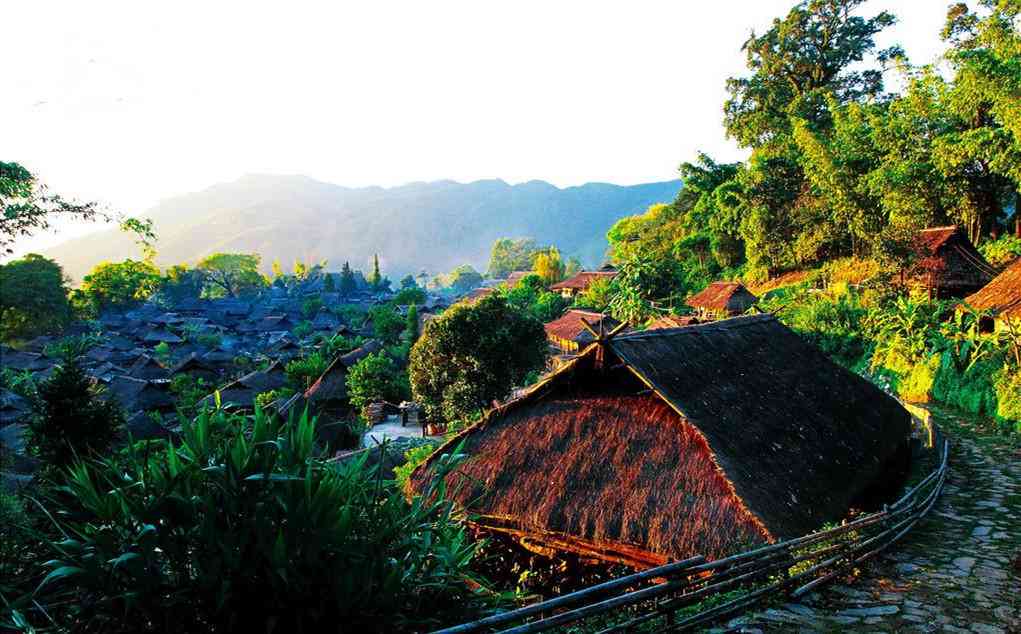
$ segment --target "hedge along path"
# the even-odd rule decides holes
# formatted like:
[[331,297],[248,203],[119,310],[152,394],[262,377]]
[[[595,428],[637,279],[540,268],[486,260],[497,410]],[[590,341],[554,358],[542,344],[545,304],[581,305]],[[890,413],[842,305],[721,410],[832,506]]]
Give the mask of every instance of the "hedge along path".
[[1021,529],[1021,441],[981,430],[981,422],[934,411],[936,423],[951,440],[950,470],[943,494],[928,515],[892,549],[862,567],[860,577],[852,582],[837,582],[793,602],[734,619],[710,631],[903,632],[967,632],[977,634],[1021,632]]

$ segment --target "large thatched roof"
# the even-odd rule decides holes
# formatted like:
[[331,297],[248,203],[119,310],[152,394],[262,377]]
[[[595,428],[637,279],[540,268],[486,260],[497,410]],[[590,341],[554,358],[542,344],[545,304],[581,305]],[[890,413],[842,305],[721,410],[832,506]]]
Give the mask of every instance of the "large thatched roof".
[[[450,440],[446,450],[463,441],[470,458],[453,478],[470,484],[454,494],[464,503],[480,498],[473,508],[485,526],[635,564],[650,564],[695,553],[720,557],[755,542],[797,536],[843,517],[868,489],[887,476],[890,463],[906,445],[911,417],[891,398],[861,378],[836,365],[768,314],[684,327],[620,335],[605,344],[595,343],[547,380]],[[412,487],[420,487],[430,475],[431,460],[414,475]]]
[[990,310],[997,318],[1021,319],[1021,258],[1018,259],[984,287],[964,300],[966,304],[978,310]]

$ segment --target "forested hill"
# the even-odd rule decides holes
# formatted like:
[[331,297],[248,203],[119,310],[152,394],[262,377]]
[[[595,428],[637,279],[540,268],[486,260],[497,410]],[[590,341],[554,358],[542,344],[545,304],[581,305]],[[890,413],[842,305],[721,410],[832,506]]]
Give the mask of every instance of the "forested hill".
[[[607,248],[605,232],[619,217],[644,211],[652,203],[673,201],[680,187],[680,181],[624,186],[596,183],[561,189],[540,180],[511,185],[499,180],[485,180],[464,184],[451,181],[416,183],[390,188],[347,188],[299,176],[253,175],[167,200],[139,215],[152,217],[159,237],[157,263],[163,265],[195,261],[202,256],[219,251],[260,253],[266,269],[275,257],[288,267],[295,258],[315,262],[326,258],[332,270],[349,259],[353,268],[364,268],[377,251],[389,277],[426,269],[431,275],[467,263],[484,270],[493,241],[499,237],[528,236],[557,245],[565,255],[576,255],[588,266],[598,265]],[[127,254],[140,252],[129,235],[112,230],[65,242],[45,254],[56,259],[73,279],[78,280],[94,265],[103,260],[121,261]]]

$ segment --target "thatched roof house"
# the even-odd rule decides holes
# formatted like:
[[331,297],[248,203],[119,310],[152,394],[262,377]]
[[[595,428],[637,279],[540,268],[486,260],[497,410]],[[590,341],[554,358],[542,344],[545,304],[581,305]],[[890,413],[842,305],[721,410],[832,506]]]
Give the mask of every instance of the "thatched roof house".
[[337,356],[318,379],[303,393],[285,403],[279,411],[284,412],[296,406],[300,409],[310,405],[316,413],[339,418],[348,412],[347,373],[348,369],[367,356],[383,349],[383,345],[374,339],[368,341],[360,347],[343,355]]
[[144,335],[143,340],[148,343],[179,343],[183,342],[183,339],[165,327],[157,327],[150,330]]
[[964,302],[974,309],[991,311],[997,329],[1006,329],[1008,320],[1021,331],[1021,257],[980,290],[965,298]]
[[170,377],[170,370],[156,359],[148,355],[143,354],[136,358],[128,369],[127,375],[133,378],[145,380],[160,379],[165,379]]
[[[244,410],[253,409],[255,397],[261,393],[278,389],[283,387],[288,383],[284,364],[276,360],[263,370],[257,370],[249,373],[227,384],[219,389],[221,406]],[[202,399],[201,404],[209,406],[215,401],[215,393]]]
[[586,326],[587,325],[598,333],[600,329],[607,333],[620,325],[620,321],[602,313],[581,309],[570,309],[557,319],[543,325],[547,338],[551,345],[568,354],[573,353],[593,342],[595,338]]
[[423,490],[436,458],[463,442],[468,458],[448,479],[454,499],[471,508],[478,526],[542,545],[639,567],[700,554],[717,559],[755,544],[801,535],[844,517],[850,508],[863,506],[878,485],[896,485],[907,453],[911,417],[896,401],[860,377],[836,365],[770,315],[757,315],[686,327],[624,334],[589,346],[578,357],[515,400],[491,411],[479,422],[455,436],[412,475],[411,490]]
[[597,271],[581,271],[572,277],[550,286],[550,291],[559,293],[566,298],[572,298],[586,291],[592,284],[598,280],[604,280],[609,281],[615,278],[619,273],[615,270],[601,270]]
[[699,319],[692,315],[665,315],[655,319],[647,324],[646,330],[653,330],[682,327],[700,323]]
[[739,282],[715,281],[700,292],[688,298],[685,303],[695,309],[700,317],[704,319],[720,319],[743,314],[759,300]]
[[919,232],[915,240],[916,261],[907,273],[911,282],[924,288],[931,297],[943,299],[964,297],[979,290],[989,282],[995,273],[994,269],[975,248],[963,230],[956,226],[928,228]]

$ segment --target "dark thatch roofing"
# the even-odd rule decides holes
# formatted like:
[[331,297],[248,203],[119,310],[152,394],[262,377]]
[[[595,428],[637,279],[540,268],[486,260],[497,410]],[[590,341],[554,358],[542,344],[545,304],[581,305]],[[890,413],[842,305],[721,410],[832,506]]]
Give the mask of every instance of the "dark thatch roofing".
[[151,330],[145,334],[144,339],[145,342],[179,343],[184,342],[182,338],[170,331],[164,327],[158,327]]
[[16,351],[5,346],[0,348],[0,367],[21,371],[28,370],[40,370],[53,364],[48,359],[39,353]]
[[992,279],[995,270],[976,249],[963,230],[956,226],[948,226],[922,230],[916,236],[915,247],[918,258],[911,271],[911,275],[941,297],[962,297],[980,289]]
[[754,305],[759,300],[741,284],[736,282],[715,281],[700,292],[688,298],[685,303],[690,306],[707,310],[724,312],[730,315],[742,314]]
[[140,355],[128,369],[127,375],[133,378],[146,380],[153,379],[164,379],[169,377],[170,372],[164,365],[154,358],[148,355]]
[[[464,440],[470,458],[458,471],[489,492],[473,511],[482,515],[481,524],[563,544],[573,539],[587,544],[599,555],[644,565],[697,553],[716,558],[740,550],[750,542],[795,537],[842,518],[869,488],[888,477],[890,464],[906,444],[910,431],[910,416],[896,401],[860,377],[836,365],[769,315],[757,315],[704,324],[619,335],[606,344],[595,344],[523,396],[494,411],[447,443],[447,450]],[[430,472],[431,460],[414,474],[412,486],[419,489]],[[479,491],[470,486],[454,495],[464,503]],[[604,370],[596,369],[599,356],[605,356]]]
[[104,394],[115,399],[125,411],[130,412],[141,410],[150,411],[150,410],[169,411],[174,410],[174,400],[169,391],[169,383],[148,381],[127,376],[116,376],[111,381]]
[[[278,360],[274,360],[266,369],[253,371],[223,386],[219,390],[221,406],[245,409],[253,407],[255,397],[261,393],[278,389],[287,385],[287,378],[284,364]],[[215,400],[215,393],[202,399],[201,404],[210,406]]]
[[591,343],[595,339],[585,327],[583,321],[598,332],[601,326],[604,332],[609,332],[622,323],[607,315],[598,312],[579,309],[570,309],[556,320],[543,324],[548,338],[575,342],[581,344]]
[[383,347],[379,342],[373,339],[347,354],[336,357],[318,379],[304,392],[304,399],[309,403],[329,401],[340,401],[347,398],[346,374],[348,369],[370,354],[380,351]]
[[1019,258],[979,291],[965,298],[966,304],[978,310],[990,310],[998,318],[1021,319],[1021,258]]
[[617,276],[618,272],[614,270],[606,271],[583,271],[578,273],[572,277],[550,286],[550,290],[556,291],[566,289],[570,289],[579,291],[583,291],[587,289],[597,280],[611,280]]

